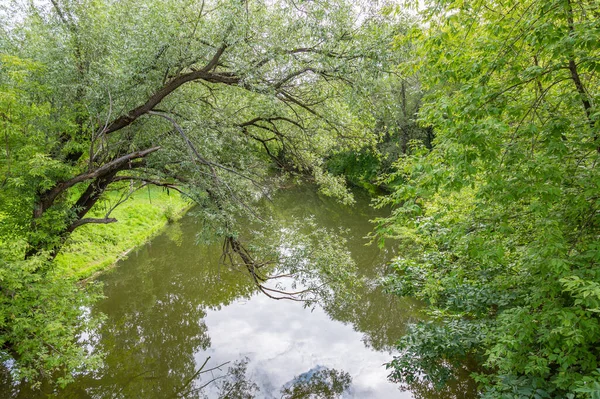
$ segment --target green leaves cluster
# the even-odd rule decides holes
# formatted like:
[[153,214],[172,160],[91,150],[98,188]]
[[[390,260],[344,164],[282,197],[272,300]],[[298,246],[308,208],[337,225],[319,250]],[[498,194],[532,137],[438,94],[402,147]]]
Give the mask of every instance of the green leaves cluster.
[[428,303],[435,322],[419,325],[400,342],[401,354],[390,364],[393,379],[409,384],[423,378],[437,384],[453,373],[460,362],[473,357],[484,366],[476,378],[481,384],[483,397],[498,398],[590,397],[597,394],[600,324],[597,314],[600,252],[598,241],[600,230],[599,119],[598,64],[600,60],[600,9],[596,2],[559,0],[545,2],[529,1],[488,2],[432,1],[422,11],[424,26],[397,40],[415,42],[418,63],[403,65],[405,73],[418,73],[427,92],[420,114],[421,123],[433,127],[437,135],[431,152],[417,146],[411,155],[400,158],[388,182],[400,187],[382,202],[396,206],[391,217],[380,221],[380,233],[401,239],[402,254],[395,262],[396,273],[389,279],[390,289],[400,295],[415,295]]
[[[43,101],[36,101],[38,94],[48,89],[35,81],[35,77],[44,73],[44,68],[39,63],[6,54],[0,54],[0,134],[2,141],[3,153],[0,157],[0,361],[6,362],[15,379],[37,380],[41,369],[46,377],[55,378],[58,384],[63,385],[69,382],[73,375],[64,372],[96,366],[100,359],[86,350],[84,338],[78,344],[75,339],[96,326],[100,318],[85,316],[83,310],[100,295],[97,285],[91,285],[82,290],[71,281],[53,271],[46,254],[24,260],[22,255],[25,251],[29,229],[23,220],[28,220],[32,212],[33,194],[36,190],[47,187],[71,171],[69,166],[54,160],[42,151],[49,139],[43,131],[54,124],[48,117],[53,105]],[[65,222],[54,213],[43,221],[49,225],[41,237],[35,236],[31,240],[45,240]]]

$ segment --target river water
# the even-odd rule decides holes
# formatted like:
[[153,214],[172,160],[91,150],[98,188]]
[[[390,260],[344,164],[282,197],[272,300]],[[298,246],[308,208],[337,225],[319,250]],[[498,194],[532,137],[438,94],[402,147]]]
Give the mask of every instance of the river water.
[[[414,301],[385,294],[378,283],[394,253],[394,246],[382,249],[374,245],[367,246],[365,237],[374,226],[368,221],[382,214],[370,208],[368,195],[356,193],[356,206],[345,206],[316,194],[313,188],[305,186],[288,189],[278,194],[269,205],[277,221],[284,227],[290,219],[301,220],[312,217],[319,227],[346,230],[347,247],[366,282],[356,293],[356,301],[308,308],[299,302],[271,299],[257,291],[246,270],[230,269],[221,262],[222,244],[204,245],[197,243],[198,220],[192,211],[146,245],[133,252],[113,269],[101,276],[106,298],[89,311],[105,313],[107,319],[94,335],[94,348],[106,354],[104,367],[93,375],[81,375],[57,397],[65,398],[216,398],[220,397],[293,398],[311,397],[309,393],[321,392],[321,397],[364,398],[420,398],[447,397],[399,390],[398,385],[389,382],[384,364],[392,359],[394,343],[403,333],[406,324],[420,318],[420,305]],[[327,396],[342,391],[338,396]]]

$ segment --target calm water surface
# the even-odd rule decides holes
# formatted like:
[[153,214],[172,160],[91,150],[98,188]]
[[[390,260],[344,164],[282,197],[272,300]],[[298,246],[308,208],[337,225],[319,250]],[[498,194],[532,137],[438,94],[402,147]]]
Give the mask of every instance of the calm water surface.
[[106,313],[107,318],[100,330],[94,334],[95,348],[106,353],[105,367],[95,375],[82,375],[58,397],[65,398],[216,398],[220,396],[242,398],[249,392],[258,398],[282,398],[294,383],[309,381],[311,376],[328,376],[325,385],[343,387],[343,398],[434,398],[430,394],[401,392],[396,385],[387,381],[384,363],[392,358],[394,342],[402,335],[405,325],[419,317],[419,304],[384,294],[376,282],[385,272],[387,263],[394,255],[391,250],[368,246],[364,238],[373,228],[369,220],[379,215],[368,206],[368,198],[358,193],[356,207],[347,207],[317,195],[311,188],[301,187],[281,192],[269,207],[284,228],[290,220],[311,217],[323,228],[347,228],[348,247],[361,273],[369,282],[357,292],[357,300],[324,308],[306,308],[299,302],[273,300],[256,291],[247,273],[230,269],[221,263],[221,245],[196,245],[198,221],[191,212],[180,221],[169,226],[162,234],[118,264],[116,268],[101,277],[106,297],[90,311]]

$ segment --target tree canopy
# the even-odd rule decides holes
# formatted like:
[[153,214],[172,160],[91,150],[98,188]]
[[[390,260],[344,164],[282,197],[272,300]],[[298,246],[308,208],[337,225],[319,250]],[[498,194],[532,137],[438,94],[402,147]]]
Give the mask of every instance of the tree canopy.
[[[16,190],[22,200],[22,212],[11,212],[18,224],[33,227],[27,239],[27,254],[58,247],[70,231],[86,223],[111,223],[115,219],[85,217],[107,188],[131,180],[173,188],[183,183],[198,202],[205,199],[211,213],[225,218],[248,205],[250,186],[261,186],[269,159],[288,169],[311,173],[331,193],[344,197],[344,188],[321,167],[322,157],[332,151],[359,147],[374,140],[365,128],[364,105],[356,94],[386,61],[384,48],[391,32],[380,27],[375,19],[340,1],[295,3],[174,1],[150,3],[53,2],[46,7],[19,9],[23,21],[8,27],[3,46],[13,61],[29,63],[17,73],[26,77],[23,86],[8,77],[3,80],[21,92],[18,104],[6,104],[4,123],[17,123],[6,138],[4,193]],[[19,153],[25,135],[29,154]],[[16,169],[25,163],[27,179]],[[15,114],[38,110],[36,115]]]

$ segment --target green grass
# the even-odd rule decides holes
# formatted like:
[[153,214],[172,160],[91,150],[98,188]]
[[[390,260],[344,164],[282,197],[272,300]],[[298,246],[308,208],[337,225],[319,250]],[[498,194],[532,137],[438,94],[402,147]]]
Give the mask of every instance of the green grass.
[[[156,235],[170,221],[175,219],[190,207],[191,203],[176,193],[169,194],[160,188],[141,189],[110,214],[119,222],[108,224],[90,224],[79,227],[70,237],[68,241],[55,260],[57,266],[64,271],[65,275],[82,279],[89,277],[95,273],[107,268],[126,255],[130,250],[143,244]],[[109,195],[106,203],[98,203],[91,217],[101,217],[106,212],[103,208],[111,201],[115,202],[117,198]]]

